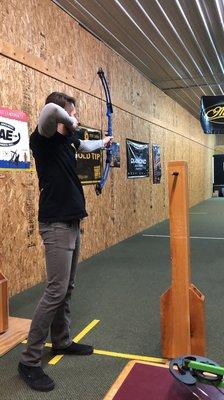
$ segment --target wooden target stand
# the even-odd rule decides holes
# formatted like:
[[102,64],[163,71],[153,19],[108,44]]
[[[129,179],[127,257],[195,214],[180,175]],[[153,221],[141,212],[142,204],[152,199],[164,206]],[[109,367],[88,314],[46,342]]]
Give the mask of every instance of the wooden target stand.
[[[170,238],[172,273],[172,286],[162,295],[160,300],[161,312],[161,335],[162,355],[166,358],[173,358],[187,354],[205,355],[205,338],[204,295],[191,283],[190,268],[189,223],[188,211],[189,207],[188,198],[188,172],[187,163],[183,161],[173,161],[168,164],[169,203],[170,221]],[[171,376],[168,370],[168,365],[162,365],[138,361],[131,361],[126,366],[108,392],[103,400],[144,400],[148,399],[159,400],[180,400],[184,399],[195,400],[195,395],[185,385],[181,384]],[[221,400],[223,397],[223,393],[218,393],[216,388],[211,385],[207,385],[206,390],[210,398]]]
[[172,270],[172,285],[161,297],[160,302],[161,324],[161,337],[162,355],[166,358],[174,358],[186,354],[205,355],[205,324],[204,307],[205,297],[191,282],[190,259],[189,230],[188,169],[186,161],[173,161],[168,163],[169,208],[170,224],[170,243]]
[[4,275],[0,271],[0,357],[6,353],[14,347],[21,342],[28,336],[31,320],[12,317],[9,317],[8,296],[8,282]]

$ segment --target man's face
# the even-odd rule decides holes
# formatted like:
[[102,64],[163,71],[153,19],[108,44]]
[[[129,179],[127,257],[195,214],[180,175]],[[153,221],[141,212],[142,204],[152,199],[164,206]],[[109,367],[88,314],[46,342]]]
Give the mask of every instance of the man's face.
[[73,103],[66,103],[65,108],[65,109],[71,117],[75,117],[76,115],[76,108]]
[[[73,123],[72,128],[74,129],[78,126],[79,122],[79,121],[76,115],[76,109],[73,103],[71,103],[67,102],[64,107],[65,111],[72,117],[73,117]],[[67,134],[69,130],[64,124],[60,123],[58,123],[57,129],[60,134],[66,135]]]

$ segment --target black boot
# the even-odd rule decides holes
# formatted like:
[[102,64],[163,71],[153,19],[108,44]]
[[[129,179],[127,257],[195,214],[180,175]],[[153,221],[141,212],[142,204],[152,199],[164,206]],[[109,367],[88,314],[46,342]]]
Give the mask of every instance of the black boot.
[[61,349],[53,348],[52,346],[52,353],[55,355],[60,355],[64,354],[73,355],[91,355],[93,352],[93,347],[89,345],[81,344],[73,342],[72,343],[72,344],[66,348]]
[[55,385],[53,380],[47,375],[46,375],[41,367],[38,367],[28,366],[20,362],[18,366],[18,370],[20,375],[25,382],[33,389],[39,391],[49,391],[53,390]]

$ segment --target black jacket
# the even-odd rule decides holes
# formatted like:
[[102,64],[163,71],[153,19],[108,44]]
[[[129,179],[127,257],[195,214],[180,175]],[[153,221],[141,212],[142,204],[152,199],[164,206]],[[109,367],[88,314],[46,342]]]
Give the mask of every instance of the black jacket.
[[[35,161],[39,182],[40,195],[39,202],[39,211],[38,218],[40,222],[62,222],[71,221],[74,219],[81,219],[87,216],[85,208],[85,200],[82,185],[76,173],[76,150],[78,149],[80,142],[72,136],[64,136],[57,131],[52,137],[48,138],[41,136],[37,127],[30,137],[30,146],[32,150]],[[74,144],[75,148],[73,147],[72,143]]]

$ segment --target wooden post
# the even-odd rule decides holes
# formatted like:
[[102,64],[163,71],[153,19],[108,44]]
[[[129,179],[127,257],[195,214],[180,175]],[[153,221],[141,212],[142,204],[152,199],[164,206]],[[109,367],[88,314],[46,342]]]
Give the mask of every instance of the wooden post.
[[191,284],[190,257],[189,232],[189,220],[188,211],[189,207],[188,192],[188,172],[187,163],[183,161],[168,162],[169,207],[170,225],[170,243],[172,270],[172,285],[161,297],[160,301],[161,319],[161,334],[162,356],[168,358],[172,358],[187,354],[205,355],[205,332],[204,309],[204,297],[201,293],[195,286]]
[[0,334],[7,331],[8,327],[8,320],[9,316],[8,305],[8,291],[7,280],[4,275],[0,272]]

